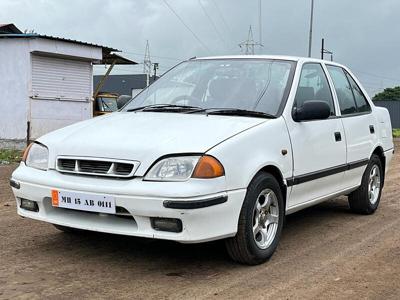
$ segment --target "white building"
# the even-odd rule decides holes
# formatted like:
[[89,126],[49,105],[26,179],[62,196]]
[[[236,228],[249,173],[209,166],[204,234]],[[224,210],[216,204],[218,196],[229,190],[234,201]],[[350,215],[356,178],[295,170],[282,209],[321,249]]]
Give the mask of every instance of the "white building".
[[93,114],[92,96],[93,92],[93,63],[101,61],[104,55],[117,50],[93,44],[72,40],[36,34],[25,34],[10,25],[0,25],[0,147],[15,147],[22,148],[29,140],[33,140],[46,133],[81,120],[91,118]]

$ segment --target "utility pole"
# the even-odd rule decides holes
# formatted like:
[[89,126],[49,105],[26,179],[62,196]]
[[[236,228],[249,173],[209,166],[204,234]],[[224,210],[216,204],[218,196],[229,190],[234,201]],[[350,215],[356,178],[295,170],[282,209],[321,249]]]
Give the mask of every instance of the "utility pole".
[[312,51],[312,39],[313,27],[313,23],[314,5],[314,0],[311,0],[311,8],[310,23],[309,40],[309,46],[308,53],[308,57],[311,57]]
[[153,74],[153,83],[156,79],[156,77],[157,71],[159,67],[159,63],[154,63],[153,66],[154,73]]
[[321,47],[321,58],[323,61],[324,57],[324,54],[330,54],[330,58],[332,62],[333,60],[333,52],[326,49],[325,48],[325,42],[324,38],[322,38]]
[[260,52],[261,54],[261,50],[263,46],[262,41],[262,3],[261,1],[263,0],[259,0],[259,40]]
[[321,58],[323,61],[324,57],[324,38],[322,38],[321,47]]
[[144,59],[143,64],[144,65],[143,69],[143,73],[146,74],[146,86],[149,86],[149,82],[151,71],[152,65],[150,57],[149,43],[147,39],[146,43],[146,47]]
[[259,46],[261,47],[263,46],[259,43],[255,42],[253,36],[252,28],[250,25],[249,29],[248,36],[247,40],[239,44],[239,46],[246,55],[254,55],[255,51],[255,46]]

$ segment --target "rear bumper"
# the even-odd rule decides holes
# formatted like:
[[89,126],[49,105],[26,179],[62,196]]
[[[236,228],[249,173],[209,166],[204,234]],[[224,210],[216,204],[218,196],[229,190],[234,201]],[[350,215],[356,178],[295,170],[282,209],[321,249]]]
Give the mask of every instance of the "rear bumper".
[[[33,171],[22,166],[13,175],[12,180],[15,184],[13,190],[17,202],[18,214],[25,217],[60,225],[81,229],[108,233],[142,237],[172,240],[185,243],[198,243],[232,236],[236,234],[239,215],[246,191],[245,189],[212,193],[206,195],[178,197],[150,195],[152,184],[147,185],[150,189],[148,195],[123,194],[121,189],[119,193],[115,185],[122,184],[115,181],[109,181],[111,193],[104,193],[104,185],[91,185],[97,180],[81,178],[81,183],[76,185],[75,189],[70,187],[70,175],[63,178],[64,184],[56,177],[57,184],[50,178],[51,174],[47,173],[41,180],[47,183],[33,183],[22,173]],[[131,216],[121,216],[80,211],[53,207],[51,203],[51,192],[53,188],[73,192],[80,192],[111,195],[115,198],[116,205],[127,210]],[[151,217],[174,218],[182,220],[183,230],[178,233],[155,230],[152,226]],[[36,201],[40,209],[37,213],[20,208],[21,199]],[[180,185],[190,185],[190,182],[185,182]],[[175,190],[173,194],[179,194],[179,190]],[[194,189],[193,194],[197,194]]]

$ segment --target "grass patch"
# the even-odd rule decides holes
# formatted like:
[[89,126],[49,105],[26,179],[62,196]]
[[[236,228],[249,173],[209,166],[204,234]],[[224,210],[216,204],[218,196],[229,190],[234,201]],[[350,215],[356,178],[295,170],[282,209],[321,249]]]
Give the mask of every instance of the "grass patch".
[[23,154],[22,151],[13,149],[0,149],[0,164],[7,164],[20,162]]
[[400,129],[393,129],[393,137],[396,138],[400,138]]

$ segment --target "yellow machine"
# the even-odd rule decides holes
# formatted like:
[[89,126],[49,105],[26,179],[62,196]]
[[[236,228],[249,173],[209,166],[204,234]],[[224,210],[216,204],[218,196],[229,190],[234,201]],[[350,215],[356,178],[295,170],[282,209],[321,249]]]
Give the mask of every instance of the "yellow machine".
[[115,93],[99,93],[94,100],[93,105],[93,116],[97,116],[113,112],[118,110],[118,106],[117,101],[119,95]]
[[103,55],[103,60],[93,64],[98,65],[109,65],[109,66],[105,74],[101,79],[94,90],[93,97],[93,117],[113,112],[118,110],[118,104],[117,100],[119,95],[115,93],[101,92],[101,90],[104,84],[112,70],[115,65],[136,65],[137,63],[114,53],[108,53],[107,55]]

